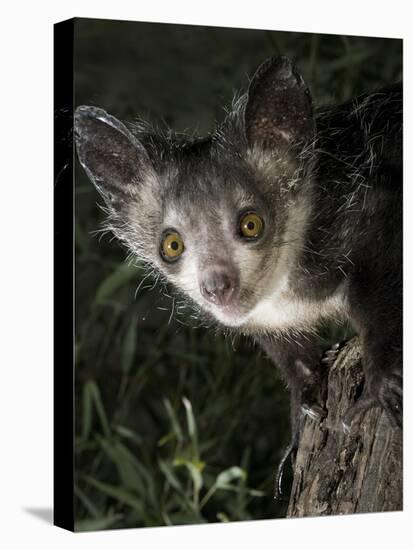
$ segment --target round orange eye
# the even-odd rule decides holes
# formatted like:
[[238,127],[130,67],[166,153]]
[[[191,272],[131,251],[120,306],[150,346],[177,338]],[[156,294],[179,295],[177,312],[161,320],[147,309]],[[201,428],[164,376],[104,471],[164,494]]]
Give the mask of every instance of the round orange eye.
[[177,259],[181,256],[185,249],[183,241],[181,237],[178,233],[174,232],[166,235],[162,243],[162,253],[165,258],[170,261],[173,261]]
[[263,230],[264,223],[261,217],[254,213],[247,213],[241,218],[240,223],[240,232],[242,236],[249,238],[256,238],[260,236]]

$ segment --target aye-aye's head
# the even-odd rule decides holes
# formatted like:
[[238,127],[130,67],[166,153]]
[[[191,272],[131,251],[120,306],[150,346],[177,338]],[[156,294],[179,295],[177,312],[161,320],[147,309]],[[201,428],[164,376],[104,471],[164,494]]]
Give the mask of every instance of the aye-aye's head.
[[226,326],[248,328],[255,308],[277,288],[286,283],[289,267],[300,245],[309,211],[310,184],[304,152],[314,138],[314,123],[310,96],[303,80],[289,59],[282,57],[268,60],[261,65],[254,76],[245,95],[238,101],[221,126],[210,137],[196,140],[170,134],[166,136],[141,126],[127,126],[101,109],[85,106],[77,107],[75,118],[77,152],[82,166],[104,199],[109,213],[108,225],[117,237],[135,254],[153,266],[204,310]]

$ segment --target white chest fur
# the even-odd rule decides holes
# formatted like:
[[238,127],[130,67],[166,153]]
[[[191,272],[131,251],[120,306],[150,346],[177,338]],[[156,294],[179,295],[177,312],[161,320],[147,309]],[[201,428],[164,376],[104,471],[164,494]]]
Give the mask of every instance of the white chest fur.
[[324,318],[333,318],[337,319],[343,317],[345,312],[345,308],[343,292],[339,291],[335,294],[322,301],[314,301],[297,299],[287,291],[285,291],[274,296],[264,298],[256,305],[248,316],[245,325],[252,329],[258,329],[274,331],[281,331],[291,329],[302,329],[314,327],[314,324]]

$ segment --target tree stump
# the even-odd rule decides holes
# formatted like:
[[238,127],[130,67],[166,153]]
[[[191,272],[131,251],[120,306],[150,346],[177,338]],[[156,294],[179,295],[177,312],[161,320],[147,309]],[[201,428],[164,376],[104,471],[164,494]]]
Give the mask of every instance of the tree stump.
[[354,337],[340,352],[328,375],[326,408],[328,412],[327,417],[320,422],[306,417],[300,440],[294,471],[294,475],[288,510],[287,517],[315,516],[402,510],[403,506],[402,430],[392,428],[385,413],[379,408],[372,409],[355,421],[349,434],[344,433],[341,421],[344,413],[360,394],[363,386],[360,342]]

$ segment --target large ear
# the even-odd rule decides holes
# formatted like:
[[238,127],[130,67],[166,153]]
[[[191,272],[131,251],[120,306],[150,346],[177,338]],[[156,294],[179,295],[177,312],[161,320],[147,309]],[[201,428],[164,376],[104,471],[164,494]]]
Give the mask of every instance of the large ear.
[[311,98],[309,91],[297,69],[289,58],[282,56],[268,59],[257,70],[249,86],[245,111],[245,132],[248,143],[251,147],[260,146],[265,149],[272,150],[278,148],[306,142],[314,135],[314,122]]
[[79,159],[87,174],[107,203],[112,205],[117,202],[126,201],[139,193],[140,185],[150,176],[154,176],[154,169],[145,149],[138,139],[127,129],[125,125],[102,109],[86,106],[79,106],[75,112],[75,130],[77,151]]

